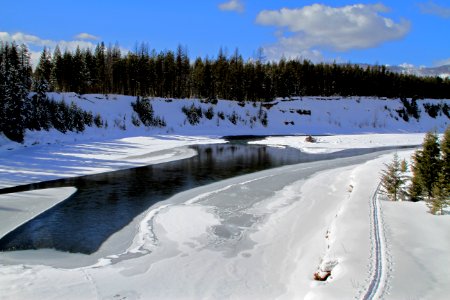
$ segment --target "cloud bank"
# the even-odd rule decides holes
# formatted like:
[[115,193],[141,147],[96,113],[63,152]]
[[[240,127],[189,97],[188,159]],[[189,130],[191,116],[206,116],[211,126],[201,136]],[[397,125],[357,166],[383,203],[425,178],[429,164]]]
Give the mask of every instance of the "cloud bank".
[[51,49],[55,49],[58,44],[62,51],[66,49],[70,51],[75,51],[77,47],[83,48],[95,48],[96,45],[91,42],[79,39],[77,40],[67,41],[63,40],[57,41],[47,39],[43,39],[37,36],[19,32],[13,34],[6,32],[0,32],[0,41],[9,42],[15,42],[18,44],[23,44],[27,45],[30,50],[31,59],[33,66],[36,66],[41,53],[43,48],[46,47]]
[[430,0],[429,2],[419,4],[420,11],[424,14],[428,14],[437,16],[443,18],[450,18],[450,7],[445,7],[437,4]]
[[274,60],[283,55],[287,57],[294,57],[312,55],[313,58],[320,58],[320,49],[326,49],[334,51],[347,51],[355,49],[365,49],[375,47],[385,42],[403,38],[410,31],[410,22],[402,19],[397,23],[391,19],[385,17],[380,14],[389,12],[388,8],[381,4],[370,5],[358,4],[339,7],[332,7],[320,4],[315,4],[296,9],[264,10],[257,15],[256,23],[263,26],[273,26],[277,28],[278,42],[265,47],[265,53]]
[[96,36],[88,33],[81,33],[77,35],[76,34],[75,39],[86,40],[99,40],[99,37]]
[[230,0],[230,1],[219,4],[219,9],[225,11],[234,11],[240,13],[244,12],[245,8],[244,5],[241,0]]

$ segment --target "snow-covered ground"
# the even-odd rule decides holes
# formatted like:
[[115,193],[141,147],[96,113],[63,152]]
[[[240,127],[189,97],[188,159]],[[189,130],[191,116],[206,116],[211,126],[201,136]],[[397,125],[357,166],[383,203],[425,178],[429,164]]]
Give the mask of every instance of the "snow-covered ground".
[[9,194],[0,195],[0,239],[8,233],[19,226],[40,214],[44,211],[53,206],[66,199],[76,191],[76,189],[72,187],[68,187],[64,188],[46,189],[43,190]]
[[[382,165],[392,159],[392,151],[344,159],[307,163],[264,171],[218,182],[181,193],[148,209],[127,226],[109,238],[96,253],[88,255],[62,253],[50,250],[0,252],[0,299],[175,299],[345,299],[365,297],[376,269],[373,224],[373,199]],[[69,93],[51,95],[58,100],[73,101],[85,109],[102,115],[109,128],[89,128],[83,133],[27,132],[25,145],[18,145],[0,135],[0,188],[52,179],[85,175],[186,158],[196,154],[187,145],[224,142],[219,136],[249,134],[256,135],[291,134],[297,136],[268,138],[255,142],[279,147],[290,146],[307,152],[322,153],[346,149],[421,144],[425,130],[443,131],[448,124],[448,118],[443,114],[434,119],[423,111],[420,120],[411,119],[408,123],[398,118],[396,110],[402,107],[400,101],[365,98],[350,98],[342,100],[305,98],[294,101],[274,101],[272,108],[263,108],[267,113],[269,122],[267,127],[251,120],[260,113],[260,107],[247,103],[242,107],[235,102],[220,101],[214,106],[215,116],[212,120],[202,119],[199,125],[191,126],[181,112],[183,106],[197,105],[206,110],[212,105],[196,100],[153,99],[152,104],[156,115],[163,117],[169,126],[162,128],[135,127],[131,121],[131,96],[78,95]],[[383,237],[383,281],[376,294],[388,299],[444,299],[449,293],[450,272],[448,255],[450,216],[430,216],[422,204],[379,201],[381,233]],[[1,236],[67,197],[74,191],[69,188],[53,191],[34,191],[12,195],[25,206],[17,219],[10,214],[19,207],[7,203],[10,195],[0,196]],[[313,281],[314,272],[325,265],[333,268],[331,277],[325,282]],[[318,136],[318,143],[305,143],[303,134],[335,134],[331,136]],[[232,124],[225,116],[237,113],[237,125]],[[311,110],[311,115],[298,114],[297,110]],[[430,103],[442,103],[449,100],[424,100]],[[401,152],[401,157],[409,157],[412,151]],[[224,111],[224,121],[216,115]]]
[[[0,284],[3,299],[207,299],[346,299],[362,297],[367,289],[374,269],[370,216],[372,212],[370,202],[378,184],[376,176],[385,163],[392,159],[392,154],[370,154],[361,157],[294,165],[233,178],[184,192],[154,206],[140,216],[133,224],[134,239],[128,238],[128,248],[126,252],[99,258],[89,266],[56,267],[58,258],[48,259],[44,254],[39,262],[30,258],[44,250],[34,252],[26,251],[21,255],[6,253],[0,254]],[[446,216],[430,216],[423,205],[415,203],[393,203],[382,201],[382,217],[388,261],[386,281],[380,294],[387,299],[418,298],[423,299],[444,299],[450,291],[447,284],[450,274],[448,259],[450,219]],[[331,278],[326,282],[316,282],[311,279],[322,262],[334,265]],[[60,260],[76,260],[80,255],[66,254]],[[411,155],[408,150],[403,156]]]
[[185,147],[189,145],[213,143],[223,143],[223,140],[215,138],[187,136],[157,136],[155,137],[134,137],[104,140],[100,139],[96,141],[56,143],[45,145],[40,144],[32,146],[0,151],[0,189],[13,186],[55,179],[85,175],[136,167],[190,157],[195,155],[195,151]]
[[291,136],[275,136],[267,137],[262,140],[248,142],[251,144],[257,144],[270,145],[276,147],[283,147],[287,146],[301,150],[302,152],[315,153],[329,153],[348,149],[361,148],[373,148],[391,146],[410,146],[419,145],[423,142],[424,134],[422,133],[417,133],[413,134],[368,134],[346,135],[340,135],[322,136],[314,137],[317,141],[313,143],[305,141],[305,137]]
[[[193,135],[245,135],[332,134],[381,133],[398,133],[425,132],[431,130],[443,131],[450,122],[449,118],[441,112],[434,119],[425,111],[424,104],[450,105],[450,99],[438,100],[425,99],[417,101],[420,117],[417,121],[411,116],[408,122],[404,121],[396,111],[405,107],[399,99],[388,100],[383,98],[367,97],[311,97],[293,98],[289,100],[278,99],[264,106],[257,103],[219,100],[217,104],[204,103],[198,99],[170,99],[152,98],[150,102],[154,110],[154,114],[164,119],[168,125],[163,128],[146,128],[142,126],[136,127],[132,122],[133,111],[131,107],[131,102],[136,101],[136,97],[117,95],[78,95],[74,93],[49,93],[50,98],[60,101],[64,100],[68,104],[73,102],[85,110],[101,115],[108,128],[90,130],[100,136],[122,136],[125,130],[127,135],[170,134]],[[203,116],[197,125],[191,125],[182,111],[183,107],[189,108],[193,105],[202,108]],[[267,113],[268,126],[263,126],[260,120],[261,113]],[[213,109],[214,116],[209,120],[204,114],[209,108]],[[235,125],[231,122],[229,117],[235,114]],[[220,118],[219,113],[223,113],[224,119]],[[93,136],[88,130],[86,136]]]
[[[82,133],[60,133],[55,130],[27,132],[25,138],[25,146],[59,143],[74,143],[118,139],[128,137],[164,135],[207,136],[245,135],[322,135],[382,133],[421,133],[432,130],[443,131],[450,124],[450,120],[441,109],[436,118],[432,118],[425,110],[424,104],[442,105],[450,105],[449,99],[437,100],[426,99],[417,101],[420,117],[416,119],[410,116],[408,122],[399,116],[398,110],[403,110],[404,106],[399,99],[384,99],[369,97],[306,97],[289,99],[278,99],[263,106],[257,103],[219,100],[217,104],[205,103],[198,99],[170,99],[152,98],[150,102],[154,110],[154,115],[164,119],[168,126],[160,128],[133,125],[132,119],[138,117],[130,105],[137,97],[118,95],[80,95],[73,93],[49,93],[49,97],[57,101],[64,101],[68,104],[73,103],[85,110],[100,115],[103,121],[103,128],[89,127]],[[202,110],[202,115],[197,125],[191,125],[182,111],[182,107],[189,108],[193,105]],[[0,134],[0,151],[23,147],[8,140]],[[208,109],[212,109],[213,115],[211,119],[206,118],[205,113]],[[261,116],[267,114],[267,123],[265,127],[261,121]]]

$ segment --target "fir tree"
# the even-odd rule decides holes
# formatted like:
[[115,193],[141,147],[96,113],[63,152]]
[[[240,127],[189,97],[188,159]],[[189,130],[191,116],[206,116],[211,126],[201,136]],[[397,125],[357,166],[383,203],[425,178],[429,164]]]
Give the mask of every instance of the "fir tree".
[[34,82],[34,86],[35,92],[37,89],[37,84],[45,84],[47,87],[46,91],[48,91],[52,90],[51,84],[52,64],[51,55],[47,48],[45,46],[41,54],[38,65],[37,66],[34,75],[35,80]]
[[404,177],[401,171],[402,167],[398,157],[397,153],[395,153],[393,159],[390,164],[385,164],[386,169],[382,171],[381,176],[381,185],[388,196],[389,200],[396,201],[404,197],[404,191],[403,186],[405,182]]
[[421,200],[424,195],[429,199],[433,197],[433,184],[437,181],[439,173],[441,169],[440,150],[437,134],[433,132],[428,132],[424,138],[423,149],[416,151],[413,157],[413,162],[412,169],[413,173],[412,184],[410,191],[411,197],[413,201]]
[[23,142],[26,118],[25,111],[28,98],[28,94],[31,83],[31,70],[28,51],[25,46],[21,46],[20,50],[15,43],[7,44],[1,49],[0,71],[1,77],[0,88],[1,116],[1,129],[6,136],[10,139],[17,142]]
[[427,206],[429,207],[430,213],[435,214],[443,214],[443,210],[450,205],[450,182],[446,181],[445,177],[443,173],[439,173],[437,181],[433,185],[432,190],[433,196],[427,199]]
[[450,126],[448,126],[444,134],[443,138],[441,142],[441,151],[442,167],[442,171],[444,178],[446,182],[450,182]]

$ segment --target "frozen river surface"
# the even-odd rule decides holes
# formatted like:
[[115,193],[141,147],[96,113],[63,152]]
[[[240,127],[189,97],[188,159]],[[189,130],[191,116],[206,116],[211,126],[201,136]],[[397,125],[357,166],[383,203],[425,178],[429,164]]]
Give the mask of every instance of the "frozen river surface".
[[[76,187],[77,191],[71,198],[24,224],[0,240],[0,250],[18,250],[50,248],[69,252],[90,254],[96,252],[111,235],[125,227],[135,218],[157,202],[164,200],[178,193],[224,179],[281,166],[349,156],[376,151],[372,149],[349,150],[328,154],[312,154],[304,153],[292,148],[280,148],[257,145],[227,144],[194,146],[197,155],[187,159],[110,173],[47,182],[6,190],[13,191],[71,186]],[[252,185],[241,183],[240,187],[246,186],[249,191],[237,197],[233,189],[225,190],[222,197],[214,198],[214,205],[220,212],[219,217],[227,224],[214,227],[214,232],[218,237],[235,238],[241,234],[244,228],[251,226],[259,217],[243,213],[243,209],[251,207],[265,197],[269,191],[276,191],[286,184],[287,179],[297,180],[308,177],[322,168],[309,168],[290,176],[285,179],[281,176],[269,176],[260,189],[253,186],[260,183],[262,179]]]

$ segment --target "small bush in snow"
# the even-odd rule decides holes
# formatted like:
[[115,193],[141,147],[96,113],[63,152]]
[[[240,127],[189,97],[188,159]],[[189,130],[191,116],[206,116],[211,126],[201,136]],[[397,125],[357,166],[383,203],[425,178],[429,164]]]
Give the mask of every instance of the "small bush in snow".
[[406,98],[402,98],[400,99],[405,109],[408,116],[411,117],[412,117],[418,120],[420,117],[420,111],[418,107],[416,99],[413,98],[411,101],[411,104]]
[[103,121],[100,115],[101,114],[96,114],[94,118],[94,123],[96,127],[101,128],[102,128],[104,124],[103,125]]
[[188,121],[191,125],[195,125],[199,124],[201,119],[203,116],[202,110],[200,106],[198,107],[195,106],[195,104],[193,104],[189,107],[185,106],[182,107],[182,111],[186,116]]
[[144,99],[140,100],[138,96],[136,102],[132,102],[131,105],[134,111],[135,111],[143,125],[149,127],[149,126],[158,127],[164,127],[166,126],[166,122],[162,119],[154,115],[154,111],[149,99]]
[[439,114],[442,108],[440,104],[432,104],[426,103],[423,105],[425,110],[431,118],[436,118]]
[[443,113],[450,119],[450,106],[446,103],[445,103],[442,108]]
[[311,115],[311,110],[305,110],[299,109],[295,111],[300,115]]
[[258,116],[262,125],[265,127],[267,127],[268,123],[268,116],[266,111],[260,111],[259,116]]
[[205,117],[209,120],[211,120],[214,116],[214,110],[212,106],[208,108],[204,113]]
[[232,124],[236,125],[239,118],[239,117],[235,111],[234,110],[232,114],[228,116],[228,119]]

